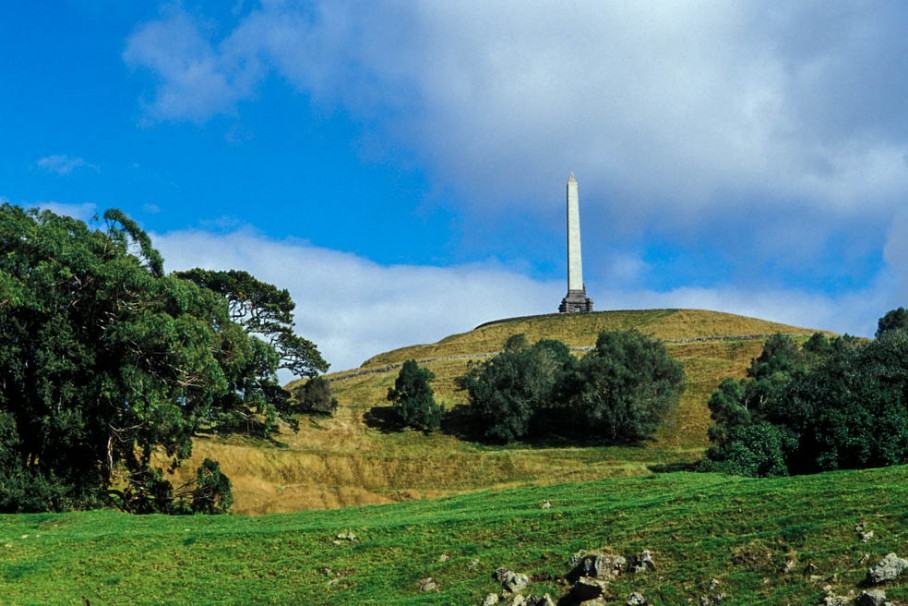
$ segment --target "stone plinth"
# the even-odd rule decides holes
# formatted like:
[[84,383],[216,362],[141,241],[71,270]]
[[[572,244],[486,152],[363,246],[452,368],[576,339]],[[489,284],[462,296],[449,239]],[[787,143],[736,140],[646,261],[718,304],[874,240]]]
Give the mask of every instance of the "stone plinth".
[[586,295],[585,287],[581,290],[569,290],[566,296],[562,301],[559,307],[559,313],[584,313],[593,311],[593,301]]

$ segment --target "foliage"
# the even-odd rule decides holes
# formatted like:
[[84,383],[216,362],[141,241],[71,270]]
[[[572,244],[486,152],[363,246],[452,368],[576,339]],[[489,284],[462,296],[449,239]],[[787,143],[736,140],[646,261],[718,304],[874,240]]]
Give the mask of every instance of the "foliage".
[[196,485],[192,493],[192,499],[191,508],[193,512],[198,513],[214,514],[227,513],[233,502],[231,483],[228,477],[221,471],[218,462],[206,458],[197,471]]
[[894,330],[908,328],[908,311],[903,306],[886,313],[878,322],[878,328],[875,336],[879,338],[885,333]]
[[667,411],[676,406],[684,385],[684,371],[682,365],[671,358],[662,343],[633,330],[604,332],[600,334],[595,348],[583,358],[579,366],[579,388],[574,398],[574,412],[582,416],[590,431],[608,442],[626,441],[635,442],[650,437]]
[[830,340],[816,334],[799,350],[788,337],[777,336],[767,342],[766,347],[748,371],[749,380],[737,382],[727,378],[708,402],[715,425],[708,432],[714,445],[707,454],[713,463],[707,469],[724,469],[749,475],[798,474],[840,469],[908,463],[908,331],[898,329],[900,314],[895,309],[881,319],[877,340],[863,342],[847,336]]
[[483,430],[484,437],[493,441],[508,442],[524,437],[529,433],[534,416],[543,408],[553,406],[552,396],[560,387],[574,362],[567,347],[557,341],[541,341],[531,347],[527,346],[522,334],[508,338],[503,352],[477,365],[470,365],[467,374],[458,379],[459,386],[468,392],[472,411]]
[[676,404],[685,381],[682,366],[670,358],[662,344],[635,331],[604,331],[600,335],[595,349],[578,362],[563,343],[553,340],[542,340],[530,347],[513,336],[509,339],[503,352],[480,364],[472,366],[467,374],[459,379],[460,387],[468,391],[471,408],[484,429],[484,436],[489,439],[508,442],[528,436],[536,425],[539,433],[589,434],[606,443],[633,442],[650,437],[667,410]]
[[444,408],[435,402],[434,393],[429,383],[436,377],[430,370],[419,367],[415,360],[408,360],[403,364],[395,382],[395,386],[388,391],[387,399],[393,403],[393,407],[402,423],[406,426],[425,431],[433,431],[439,427],[444,413]]
[[332,415],[338,407],[338,400],[332,396],[330,384],[324,377],[315,376],[291,390],[293,411],[305,414]]
[[105,213],[106,229],[92,230],[79,220],[3,204],[0,208],[0,456],[8,461],[0,474],[0,506],[4,511],[59,509],[95,506],[111,486],[126,487],[127,503],[158,503],[168,491],[153,470],[155,458],[175,466],[190,455],[193,435],[198,429],[220,418],[259,415],[269,423],[286,409],[286,397],[277,382],[279,356],[275,349],[232,320],[224,296],[185,279],[163,273],[163,261],[142,229],[116,209]]

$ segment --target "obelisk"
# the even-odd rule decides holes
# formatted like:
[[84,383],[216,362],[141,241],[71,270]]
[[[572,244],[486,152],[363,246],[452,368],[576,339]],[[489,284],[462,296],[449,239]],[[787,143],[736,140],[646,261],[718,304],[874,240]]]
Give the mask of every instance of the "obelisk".
[[592,311],[593,301],[587,297],[582,275],[582,263],[578,184],[573,172],[571,172],[567,183],[567,251],[568,273],[568,291],[559,308],[560,313],[576,313]]

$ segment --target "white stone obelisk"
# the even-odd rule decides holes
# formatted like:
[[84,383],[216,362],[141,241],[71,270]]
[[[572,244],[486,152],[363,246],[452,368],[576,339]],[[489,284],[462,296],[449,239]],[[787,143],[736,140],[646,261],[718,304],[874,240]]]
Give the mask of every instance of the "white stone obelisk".
[[569,313],[588,312],[592,311],[592,300],[586,296],[585,284],[583,283],[578,184],[573,172],[571,172],[567,184],[567,251],[568,273],[568,291],[559,308],[560,313]]
[[580,228],[578,185],[574,173],[571,171],[567,184],[567,233],[568,291],[584,290],[584,285],[582,273],[581,237]]

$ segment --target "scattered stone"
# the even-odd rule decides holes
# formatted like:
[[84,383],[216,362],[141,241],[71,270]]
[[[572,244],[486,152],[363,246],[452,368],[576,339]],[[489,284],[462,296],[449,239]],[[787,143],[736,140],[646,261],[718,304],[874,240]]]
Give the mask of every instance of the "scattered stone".
[[721,582],[717,579],[713,578],[714,579],[711,579],[707,586],[707,591],[712,592],[713,592],[720,586]]
[[874,532],[875,531],[872,530],[868,531],[859,533],[859,536],[862,542],[865,543],[869,542],[874,536]]
[[717,593],[719,594],[708,595],[704,595],[700,596],[699,601],[699,606],[715,606],[719,604],[726,599],[726,593]]
[[789,559],[782,565],[781,572],[784,574],[788,574],[796,567],[797,561],[793,559]]
[[434,592],[439,590],[439,586],[437,582],[430,577],[419,580],[419,589],[420,593]]
[[574,580],[584,577],[590,577],[600,579],[613,579],[619,576],[626,567],[628,561],[623,556],[609,553],[591,553],[582,557],[574,569],[568,576],[569,580]]
[[447,562],[450,558],[449,554],[444,553],[438,558],[438,562],[443,563]]
[[326,567],[322,567],[318,569],[318,573],[323,575],[324,576],[330,576],[333,574],[333,570],[330,568]]
[[499,598],[498,594],[490,593],[486,597],[482,603],[482,606],[496,606],[499,602]]
[[525,597],[519,594],[516,594],[507,599],[504,603],[504,606],[526,606],[527,602]]
[[479,559],[475,559],[471,560],[467,566],[468,570],[474,570],[478,567],[480,563]]
[[591,577],[581,577],[575,582],[571,591],[571,597],[580,602],[584,602],[598,598],[606,594],[607,586],[607,581]]
[[569,565],[574,568],[587,553],[585,550],[579,550],[572,555],[569,559]]
[[823,606],[846,606],[850,603],[850,599],[845,596],[831,595],[827,595],[824,599]]
[[352,542],[356,542],[358,539],[357,535],[351,531],[351,532],[337,534],[336,539],[339,541],[344,541],[344,540]]
[[634,592],[629,594],[625,602],[625,606],[648,606],[648,603],[644,596],[638,592]]
[[879,584],[897,579],[900,574],[908,568],[908,561],[898,557],[895,553],[889,553],[875,566],[868,571],[867,581],[872,584]]
[[884,591],[876,589],[872,590],[864,590],[855,602],[856,606],[885,606],[886,602],[886,595]]
[[526,575],[514,572],[505,568],[500,568],[495,571],[495,577],[501,584],[504,590],[511,593],[520,593],[526,588],[529,583],[529,579]]
[[871,555],[868,553],[864,553],[861,557],[858,562],[859,565],[863,565],[867,563],[871,559]]
[[548,501],[547,501],[543,503],[541,507],[543,509],[550,509],[552,506],[550,502]]
[[632,562],[629,567],[629,570],[634,573],[643,572],[649,570],[655,570],[656,568],[651,552],[648,550],[644,550],[633,558]]

